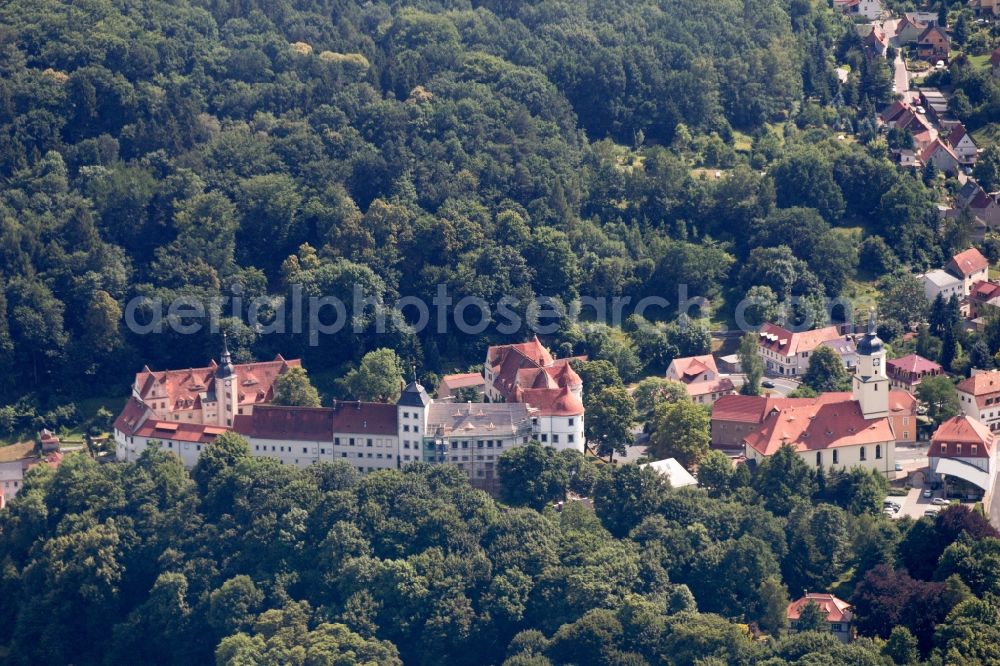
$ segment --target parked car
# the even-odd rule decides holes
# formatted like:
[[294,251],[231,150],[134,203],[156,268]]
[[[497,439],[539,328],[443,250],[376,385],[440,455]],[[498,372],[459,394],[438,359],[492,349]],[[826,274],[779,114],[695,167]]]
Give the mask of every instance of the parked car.
[[891,517],[895,515],[896,511],[892,508],[890,507],[886,507],[882,510],[884,514]]
[[895,471],[903,471],[903,466],[901,463],[897,462],[895,464]]
[[924,516],[933,517],[937,516],[937,515],[940,511],[940,509],[934,508],[930,508],[924,511]]
[[922,496],[925,498],[930,498],[934,495],[932,490],[928,488],[929,489],[924,489],[922,492]]
[[932,505],[943,506],[950,504],[948,500],[944,498],[939,497],[932,499]]
[[761,382],[761,386],[765,388],[771,389],[775,388],[775,384],[771,381],[769,380],[765,380]]

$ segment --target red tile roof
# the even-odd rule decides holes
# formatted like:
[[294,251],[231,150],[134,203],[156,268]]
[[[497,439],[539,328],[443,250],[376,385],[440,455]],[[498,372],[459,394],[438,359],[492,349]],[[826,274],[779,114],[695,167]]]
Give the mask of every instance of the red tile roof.
[[234,421],[233,431],[245,436],[263,439],[313,441],[332,441],[333,433],[333,410],[329,408],[317,408],[274,406],[258,406],[248,415],[237,415]]
[[[215,373],[218,367],[214,359],[208,367],[155,372],[146,367],[135,376],[135,390],[147,404],[165,402],[165,409],[172,411],[201,409],[202,396],[214,394]],[[233,366],[239,386],[239,405],[251,405],[269,402],[273,395],[272,386],[276,377],[292,367],[300,367],[300,360],[287,361],[279,355],[272,361],[237,365]]]
[[865,419],[857,400],[845,399],[840,401],[828,402],[821,399],[811,405],[786,407],[772,411],[765,419],[759,430],[747,436],[744,440],[748,446],[765,456],[773,455],[786,442],[799,452],[886,442],[895,440],[888,418]]
[[541,416],[557,416],[578,415],[583,413],[582,402],[568,389],[576,389],[582,386],[581,378],[570,366],[571,360],[586,360],[586,357],[554,359],[536,337],[526,343],[490,347],[487,353],[487,364],[493,371],[493,387],[509,402],[525,402],[537,410]]
[[1000,283],[982,280],[974,282],[971,287],[969,297],[970,299],[979,301],[986,302],[1000,295]]
[[578,416],[584,414],[584,406],[578,397],[569,390],[568,386],[557,389],[518,389],[518,402],[522,402],[537,410],[539,416]]
[[807,352],[813,350],[825,342],[841,337],[836,325],[802,332],[792,332],[778,325],[766,323],[761,328],[758,334],[758,342],[760,346],[784,356],[789,357],[801,352]]
[[960,276],[967,277],[984,270],[988,269],[989,263],[987,259],[975,248],[971,248],[955,255],[948,264],[947,268],[955,274]]
[[685,387],[689,396],[695,397],[720,392],[727,393],[731,393],[735,391],[735,386],[729,377],[723,377],[721,378],[685,383]]
[[895,359],[891,359],[886,362],[887,368],[894,369],[898,371],[917,374],[932,372],[938,372],[943,370],[942,366],[936,363],[916,354],[911,354]]
[[989,428],[978,421],[966,415],[959,415],[947,420],[941,424],[932,436],[932,442],[928,452],[928,456],[948,457],[948,452],[942,453],[942,445],[959,443],[964,444],[976,444],[980,445],[975,455],[972,454],[971,448],[963,450],[961,457],[978,457],[987,458],[991,457],[994,446],[995,438]]
[[440,385],[451,389],[472,387],[477,386],[482,386],[486,383],[484,377],[479,373],[462,373],[458,374],[452,374],[444,376],[441,380]]
[[333,431],[337,433],[358,434],[393,435],[398,434],[397,423],[397,406],[390,404],[371,402],[356,402],[337,402],[334,407]]
[[672,361],[670,366],[676,373],[681,382],[688,382],[692,381],[699,375],[709,371],[717,375],[719,375],[715,358],[710,354],[696,356],[677,358]]
[[951,157],[957,162],[959,159],[957,155],[951,147],[938,138],[937,138],[920,152],[920,158],[925,164],[932,159],[934,155],[940,151],[944,151],[947,155]]
[[131,397],[114,423],[114,429],[128,436],[134,435],[136,430],[141,426],[143,421],[150,415],[150,411],[143,402],[134,397]]
[[804,597],[789,603],[787,614],[789,620],[794,621],[799,619],[804,608],[811,602],[816,603],[826,615],[827,622],[834,623],[849,623],[853,618],[852,608],[848,603],[831,594],[815,593],[807,593]]
[[956,387],[958,391],[973,396],[976,400],[977,405],[981,408],[987,406],[986,401],[990,400],[991,404],[995,404],[996,399],[1000,397],[1000,371],[993,371],[981,372],[959,382]]
[[147,420],[134,432],[135,436],[143,437],[156,440],[169,440],[183,442],[207,444],[213,442],[218,435],[228,430],[228,428],[201,424]]
[[952,128],[952,130],[947,137],[948,142],[952,147],[957,148],[959,143],[967,134],[965,127],[960,123]]

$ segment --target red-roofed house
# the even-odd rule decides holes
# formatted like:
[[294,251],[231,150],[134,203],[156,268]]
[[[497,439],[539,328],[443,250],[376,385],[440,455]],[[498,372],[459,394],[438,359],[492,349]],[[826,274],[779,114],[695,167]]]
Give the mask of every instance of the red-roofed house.
[[915,44],[926,29],[926,24],[912,19],[911,17],[904,15],[897,23],[895,36],[894,38],[897,45]]
[[[808,368],[812,352],[824,343],[836,341],[842,337],[837,327],[833,326],[801,332],[792,332],[775,324],[765,323],[758,332],[758,351],[764,363],[766,371],[773,374],[794,376],[804,374]],[[853,365],[853,348],[849,359],[844,357],[846,367]]]
[[993,370],[989,371],[973,370],[974,375],[962,381],[956,386],[963,413],[986,425],[993,433],[1000,429],[1000,371]]
[[971,136],[966,130],[963,124],[959,123],[953,127],[947,138],[948,143],[964,165],[974,163],[978,155],[978,148]]
[[666,371],[666,378],[683,383],[693,402],[712,405],[718,398],[735,393],[735,387],[730,378],[720,376],[715,359],[712,354],[674,359]]
[[454,399],[458,392],[464,389],[474,389],[481,398],[485,389],[485,380],[482,374],[478,373],[461,373],[443,376],[436,391],[436,398],[439,400],[445,400]]
[[914,353],[900,358],[888,360],[886,364],[891,387],[911,392],[915,391],[924,377],[941,375],[944,371],[940,365]]
[[967,298],[967,302],[969,307],[969,319],[975,319],[984,316],[991,308],[994,309],[1000,307],[1000,282],[990,281],[978,281],[973,284]]
[[[993,487],[996,471],[995,453],[996,442],[994,433],[986,426],[965,413],[943,422],[934,433],[928,453],[929,464],[931,471],[945,482],[947,496],[949,484],[952,490],[967,496],[971,491],[979,494]],[[969,485],[979,490],[974,492]]]
[[23,486],[24,476],[29,470],[38,465],[44,465],[55,468],[59,466],[62,459],[62,453],[58,450],[59,442],[58,437],[52,443],[51,434],[47,431],[42,431],[40,440],[49,442],[48,451],[43,449],[42,444],[31,441],[22,442],[0,447],[0,495],[3,499],[0,508],[15,497]]
[[848,603],[831,594],[807,592],[805,596],[790,603],[787,611],[787,615],[791,629],[796,632],[796,624],[805,608],[811,603],[816,604],[826,617],[830,632],[843,642],[850,642],[852,635],[851,627],[853,619],[853,609]]
[[964,295],[968,296],[974,283],[988,279],[989,262],[977,248],[971,248],[955,255],[946,266],[946,270],[963,280]]
[[938,138],[921,150],[919,156],[920,162],[925,165],[929,163],[934,163],[938,170],[945,173],[952,174],[957,173],[960,166],[960,159],[953,149]]

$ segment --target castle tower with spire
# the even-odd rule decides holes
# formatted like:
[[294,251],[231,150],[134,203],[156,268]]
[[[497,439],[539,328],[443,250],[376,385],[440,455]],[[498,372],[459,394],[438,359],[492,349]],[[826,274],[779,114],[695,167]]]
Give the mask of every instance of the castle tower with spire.
[[857,344],[858,363],[852,386],[853,398],[857,400],[866,419],[880,418],[889,416],[889,398],[890,388],[885,366],[885,351],[883,343],[877,335],[875,314],[873,310],[869,315],[867,331]]
[[233,365],[226,335],[223,332],[223,349],[220,363],[215,370],[215,390],[218,408],[218,418],[217,422],[219,426],[231,427],[239,406],[239,387],[236,370]]

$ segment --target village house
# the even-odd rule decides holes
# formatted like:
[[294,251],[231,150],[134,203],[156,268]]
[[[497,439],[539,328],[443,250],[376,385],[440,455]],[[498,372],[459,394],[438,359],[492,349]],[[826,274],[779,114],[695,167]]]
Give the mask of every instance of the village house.
[[976,160],[978,156],[978,148],[971,136],[960,122],[952,128],[947,138],[947,142],[959,159],[962,164],[973,164]]
[[62,459],[59,438],[48,431],[43,430],[39,442],[31,441],[21,442],[6,446],[0,448],[0,509],[16,496],[23,486],[25,476],[29,470],[39,465],[45,465],[51,467],[58,467]]
[[940,139],[940,136],[921,150],[919,156],[921,164],[926,165],[932,162],[938,170],[947,174],[954,174],[958,172],[961,163],[959,157],[951,147]]
[[911,44],[916,44],[920,37],[927,28],[927,24],[916,21],[908,15],[904,15],[897,23],[895,36],[893,40],[897,46],[905,46]]
[[871,20],[879,19],[884,11],[880,0],[833,0],[833,6],[849,16],[854,17],[862,17]]
[[869,321],[867,333],[857,343],[858,367],[852,378],[852,392],[849,398],[839,400],[829,394],[803,406],[796,405],[773,409],[756,431],[743,438],[746,459],[758,463],[788,444],[808,465],[831,470],[860,466],[887,475],[894,473],[894,457],[896,438],[891,422],[890,389],[885,369],[885,351],[882,341],[878,338],[873,314]]
[[[417,461],[456,464],[475,483],[489,484],[494,478],[494,465],[505,450],[536,440],[559,449],[584,450],[582,381],[567,363],[554,362],[536,339],[528,344],[489,348],[488,358],[495,360],[522,353],[547,362],[537,366],[532,379],[529,364],[522,364],[518,372],[529,380],[523,389],[514,376],[513,400],[481,403],[434,402],[415,379],[404,388],[395,404],[355,401],[335,401],[331,407],[295,407],[271,405],[274,380],[290,367],[301,367],[298,360],[233,365],[225,344],[220,363],[197,369],[155,372],[146,367],[137,376],[132,396],[114,423],[117,459],[133,462],[152,442],[177,455],[186,467],[194,467],[201,453],[220,435],[231,430],[247,438],[252,456],[276,458],[283,464],[305,467],[324,461],[344,460],[362,473],[398,468]],[[506,383],[505,369],[493,366],[492,376]],[[549,379],[539,382],[539,373]]]
[[881,28],[878,24],[873,24],[866,26],[858,26],[864,33],[862,36],[862,43],[867,53],[871,56],[885,58],[887,54],[889,40]]
[[1000,228],[1000,206],[994,197],[988,194],[972,179],[968,179],[955,195],[955,207],[947,212],[947,217],[958,217],[964,210],[971,216],[974,226],[979,228],[973,232],[980,237],[988,229],[995,229]]
[[962,280],[963,290],[962,296],[968,296],[974,283],[988,279],[989,262],[978,249],[970,248],[953,256],[946,266],[947,271]]
[[454,400],[457,395],[462,391],[474,391],[480,399],[483,395],[485,390],[485,381],[484,376],[480,373],[461,373],[446,375],[440,379],[436,393],[436,399],[440,401]]
[[944,28],[934,25],[927,27],[917,40],[917,50],[919,58],[932,61],[941,60],[947,62],[950,54],[950,38]]
[[891,359],[886,362],[888,375],[891,388],[904,390],[913,393],[924,378],[942,375],[944,371],[941,365],[916,354],[911,354],[895,359]]
[[951,494],[969,498],[977,498],[994,486],[996,472],[996,444],[995,435],[988,427],[966,413],[943,422],[934,433],[928,451],[929,468],[936,479],[944,484],[946,497]]
[[715,358],[710,354],[698,356],[674,359],[666,370],[666,378],[684,384],[689,396],[694,403],[711,405],[720,397],[735,393],[735,387],[730,378],[721,376],[718,370]]
[[974,283],[967,299],[968,313],[968,317],[973,320],[979,319],[988,314],[991,309],[995,311],[997,307],[1000,308],[1000,282],[992,281],[980,281]]
[[962,412],[984,424],[993,432],[1000,430],[1000,371],[993,370],[989,371],[973,370],[973,375],[959,382],[956,387]]
[[765,323],[758,332],[758,351],[764,363],[765,371],[771,374],[796,376],[804,374],[807,370],[812,353],[823,344],[836,342],[835,347],[847,367],[853,367],[855,360],[855,352],[853,344],[848,345],[842,344],[842,336],[836,325],[807,331],[793,332],[775,324]]
[[831,594],[807,592],[803,597],[791,602],[788,607],[787,614],[790,628],[793,632],[797,631],[796,625],[805,607],[811,603],[816,604],[825,616],[830,632],[841,641],[846,643],[851,641],[852,635],[853,609],[848,603]]

